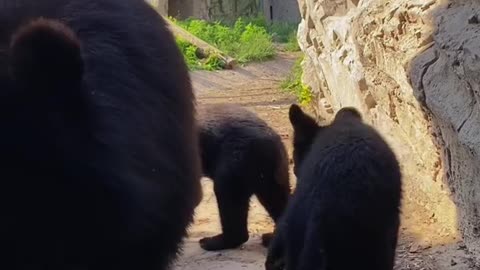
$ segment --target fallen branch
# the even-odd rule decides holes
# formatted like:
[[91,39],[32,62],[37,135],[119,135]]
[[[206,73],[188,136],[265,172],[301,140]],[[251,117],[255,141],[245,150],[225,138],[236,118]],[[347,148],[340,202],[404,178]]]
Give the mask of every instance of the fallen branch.
[[165,18],[169,25],[170,29],[175,36],[184,40],[194,45],[198,48],[197,53],[201,56],[205,58],[211,55],[215,55],[220,59],[222,68],[227,69],[232,69],[236,63],[235,59],[228,56],[224,53],[213,46],[204,41],[190,33],[184,29],[177,25],[167,18]]

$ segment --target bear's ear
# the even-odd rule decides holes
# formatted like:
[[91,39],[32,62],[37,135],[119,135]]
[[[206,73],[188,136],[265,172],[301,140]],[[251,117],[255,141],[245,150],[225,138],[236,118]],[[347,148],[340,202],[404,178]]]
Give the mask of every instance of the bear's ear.
[[314,119],[303,112],[301,108],[298,105],[294,104],[290,106],[289,114],[289,118],[294,130],[294,137],[295,143],[300,142],[306,143],[310,143],[313,138],[320,127]]
[[14,34],[11,40],[10,47],[10,66],[11,74],[15,82],[28,89],[36,89],[46,91],[54,91],[80,83],[82,79],[84,66],[81,54],[80,43],[73,31],[67,26],[60,21],[41,18],[34,20],[19,28]]
[[360,113],[356,108],[352,107],[344,107],[338,111],[335,117],[334,121],[336,121],[344,119],[356,119],[361,121],[362,119],[362,117]]

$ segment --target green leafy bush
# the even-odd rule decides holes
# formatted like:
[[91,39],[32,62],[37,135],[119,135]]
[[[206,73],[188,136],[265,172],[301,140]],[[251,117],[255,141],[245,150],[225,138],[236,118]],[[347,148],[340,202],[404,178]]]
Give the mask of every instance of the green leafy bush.
[[248,23],[261,27],[265,28],[272,37],[273,41],[286,44],[286,49],[289,51],[298,51],[300,50],[297,39],[297,32],[298,24],[294,23],[286,22],[277,22],[267,23],[263,15],[260,15],[256,17],[239,18]]
[[[274,41],[287,44],[285,48],[289,51],[298,51],[299,49],[296,34],[297,25],[289,23],[267,23],[263,16],[255,17],[240,17],[232,24],[226,24],[219,22],[208,22],[204,20],[192,19],[188,19],[181,21],[171,18],[170,19],[175,23],[206,42],[216,47],[228,55],[235,58],[240,63],[245,63],[253,61],[260,61],[268,59],[274,56],[276,52],[274,44]],[[220,60],[217,56],[212,56],[207,59],[199,59],[196,52],[198,48],[193,45],[181,40],[176,41],[185,57],[187,63],[191,70],[200,69],[212,70],[221,69]]]
[[272,40],[264,28],[250,24],[248,24],[243,32],[240,36],[240,45],[237,51],[236,56],[239,62],[246,62],[267,59],[275,55],[275,49],[273,45]]
[[199,38],[216,47],[227,54],[237,59],[238,62],[243,63],[260,60],[264,60],[270,58],[275,55],[275,50],[271,36],[264,27],[245,22],[241,17],[232,26],[224,25],[219,22],[211,23],[203,20],[189,19],[182,21],[174,21],[180,26]]

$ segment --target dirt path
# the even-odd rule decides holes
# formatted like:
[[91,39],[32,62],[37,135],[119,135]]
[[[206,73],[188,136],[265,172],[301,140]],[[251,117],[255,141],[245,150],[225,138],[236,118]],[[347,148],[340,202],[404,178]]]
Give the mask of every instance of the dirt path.
[[[295,97],[281,91],[279,86],[281,82],[288,74],[298,55],[290,54],[280,54],[276,59],[268,62],[251,64],[245,67],[240,67],[232,71],[204,72],[192,72],[192,79],[197,95],[198,104],[227,103],[234,103],[243,105],[254,111],[271,125],[282,137],[287,148],[291,151],[291,127],[288,120],[288,109],[290,104],[295,102]],[[179,259],[175,266],[175,270],[214,270],[218,269],[235,270],[257,270],[264,269],[266,250],[261,244],[260,235],[273,229],[271,221],[256,199],[252,200],[249,215],[249,224],[250,240],[239,249],[219,252],[208,252],[201,249],[198,244],[199,239],[206,236],[212,236],[220,232],[219,217],[215,197],[212,190],[212,182],[205,178],[202,183],[204,190],[204,197],[196,212],[195,222],[190,231],[190,237],[185,241],[184,254]],[[441,235],[441,229],[433,222],[423,214],[419,207],[406,203],[403,209],[402,232],[398,250],[396,270],[467,270],[480,269],[470,258],[461,242],[448,235]]]

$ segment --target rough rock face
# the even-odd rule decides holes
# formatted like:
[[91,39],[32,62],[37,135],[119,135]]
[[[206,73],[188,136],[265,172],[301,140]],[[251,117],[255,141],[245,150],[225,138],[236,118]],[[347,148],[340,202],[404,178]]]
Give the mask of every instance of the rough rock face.
[[414,94],[431,115],[438,130],[446,179],[459,209],[459,223],[467,243],[474,250],[476,254],[480,254],[480,111],[478,103],[480,99],[480,1],[455,1],[461,3],[451,4],[436,13],[434,41],[433,46],[418,56],[412,63],[411,76],[411,81],[415,90]]
[[404,200],[421,207],[442,229],[434,234],[455,234],[460,231],[470,251],[480,251],[480,112],[477,101],[480,97],[480,6],[479,0],[463,1],[413,0],[299,0],[302,21],[299,27],[299,37],[301,48],[306,54],[304,62],[304,82],[311,87],[316,96],[318,116],[328,119],[342,106],[354,106],[361,110],[366,120],[379,129],[393,147],[402,164],[404,179]]

